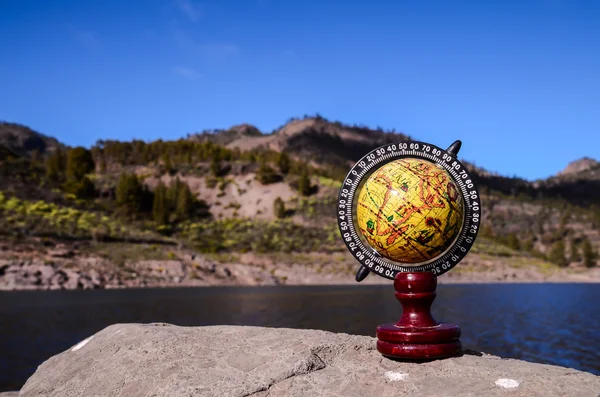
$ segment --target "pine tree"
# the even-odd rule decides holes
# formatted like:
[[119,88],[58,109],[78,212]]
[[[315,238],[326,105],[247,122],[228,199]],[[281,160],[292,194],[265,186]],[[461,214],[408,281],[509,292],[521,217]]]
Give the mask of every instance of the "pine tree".
[[528,252],[530,252],[533,250],[534,246],[534,237],[532,236],[523,241],[522,245],[522,249]]
[[311,192],[311,188],[310,179],[307,173],[306,172],[301,175],[299,180],[298,183],[298,190],[302,196],[309,196]]
[[282,174],[287,175],[291,167],[291,162],[289,157],[286,153],[282,152],[281,152],[278,157],[277,162],[278,167]]
[[154,192],[153,207],[152,211],[154,221],[160,225],[164,225],[168,222],[169,214],[169,209],[167,203],[167,189],[165,185],[160,181]]
[[74,182],[79,182],[88,174],[94,172],[95,168],[95,164],[91,152],[83,147],[78,147],[71,149],[67,152],[66,167],[66,175],[67,181]]
[[277,218],[281,218],[280,219],[285,217],[285,211],[286,213],[284,201],[279,197],[277,197],[274,202],[274,214]]
[[565,256],[565,246],[563,241],[559,240],[553,244],[548,255],[548,260],[551,262],[556,264],[561,267],[566,267],[568,264],[567,260]]
[[98,159],[99,163],[99,171],[102,173],[106,172],[106,161],[105,156],[101,154]]
[[172,173],[173,169],[172,163],[171,161],[171,157],[169,153],[164,153],[162,157],[163,162],[165,169],[166,172],[168,173]]
[[309,169],[308,165],[304,162],[296,162],[292,164],[290,171],[295,174],[298,175],[308,174],[309,170]]
[[49,156],[46,161],[46,168],[45,172],[46,176],[50,181],[55,182],[59,182],[64,180],[65,161],[65,157],[63,153],[60,148],[57,148],[56,151]]
[[175,211],[178,199],[179,192],[181,187],[182,183],[178,177],[170,182],[169,186],[166,191],[166,203],[170,213],[171,212]]
[[116,191],[116,200],[117,206],[126,210],[128,215],[134,215],[140,212],[143,206],[144,194],[143,187],[138,178],[135,174],[131,174],[123,173],[119,180]]
[[212,175],[217,178],[220,174],[221,169],[221,165],[219,157],[217,155],[213,155],[211,159],[210,167]]
[[570,250],[569,261],[572,262],[577,262],[579,259],[579,255],[575,241],[572,237],[570,240]]
[[149,163],[152,157],[151,153],[151,149],[150,145],[145,145],[142,152],[142,159],[143,163]]
[[187,219],[192,216],[192,210],[193,212],[195,198],[191,192],[187,183],[181,183],[178,189],[176,206],[175,210],[177,218],[181,221]]
[[596,266],[597,257],[597,253],[592,246],[587,236],[583,241],[582,248],[582,253],[584,266],[590,268]]
[[519,240],[516,235],[515,233],[510,233],[507,237],[507,245],[514,250],[520,250],[521,248]]
[[77,197],[81,199],[91,199],[95,197],[96,191],[94,183],[86,176],[78,182],[74,182],[73,188],[75,189],[71,192]]
[[265,185],[277,182],[279,179],[278,175],[275,172],[269,165],[267,165],[265,161],[261,161],[256,177],[261,184]]

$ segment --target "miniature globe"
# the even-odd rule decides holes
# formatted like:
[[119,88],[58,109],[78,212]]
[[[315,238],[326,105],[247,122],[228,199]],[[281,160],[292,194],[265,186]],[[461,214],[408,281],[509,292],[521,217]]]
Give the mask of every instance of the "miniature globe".
[[407,264],[417,264],[431,260],[443,253],[453,242],[461,231],[464,214],[463,199],[449,173],[439,165],[425,160],[414,158],[404,158],[387,163],[375,171],[366,181],[359,192],[357,203],[357,226],[368,243],[379,253],[390,260]]

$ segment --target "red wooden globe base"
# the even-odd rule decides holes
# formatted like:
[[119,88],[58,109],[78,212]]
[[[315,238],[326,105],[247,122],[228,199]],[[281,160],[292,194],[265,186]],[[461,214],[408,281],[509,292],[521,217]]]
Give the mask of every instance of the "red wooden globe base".
[[398,324],[382,324],[377,327],[377,350],[385,356],[393,358],[417,360],[424,360],[442,358],[452,356],[460,352],[461,346],[459,339],[461,332],[457,325],[451,324],[437,323],[431,315],[430,308],[436,296],[437,277],[431,272],[417,272],[413,273],[405,272],[396,274],[394,283],[395,295],[402,305],[403,312]]

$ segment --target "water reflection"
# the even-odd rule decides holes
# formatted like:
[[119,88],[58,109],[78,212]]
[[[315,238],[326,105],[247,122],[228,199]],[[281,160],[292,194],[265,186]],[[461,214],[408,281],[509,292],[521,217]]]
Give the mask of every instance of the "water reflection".
[[[182,289],[156,289],[89,291],[16,292],[0,293],[0,391],[18,388],[43,360],[70,347],[79,341],[113,323],[150,322],[165,322],[185,326],[226,324],[317,329],[374,336],[377,324],[397,321],[402,313],[391,284],[387,286],[245,287]],[[458,323],[463,331],[462,341],[465,348],[513,358],[572,367],[600,374],[599,349],[594,338],[600,334],[600,289],[598,284],[482,284],[478,285],[440,285],[432,313],[437,320]]]

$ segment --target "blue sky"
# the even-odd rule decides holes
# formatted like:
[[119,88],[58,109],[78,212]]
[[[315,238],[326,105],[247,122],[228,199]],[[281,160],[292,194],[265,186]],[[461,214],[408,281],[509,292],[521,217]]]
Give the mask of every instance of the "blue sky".
[[600,159],[600,2],[575,0],[499,1],[406,1],[258,0],[236,1],[155,0],[133,1],[103,0],[0,0],[0,120],[22,123],[71,145],[89,146],[99,139],[175,139],[195,131],[251,122],[266,133],[283,124],[288,118],[318,113],[331,120],[392,128],[444,148],[455,139],[463,140],[462,158],[504,175],[536,179],[554,174],[573,160],[586,156]]

